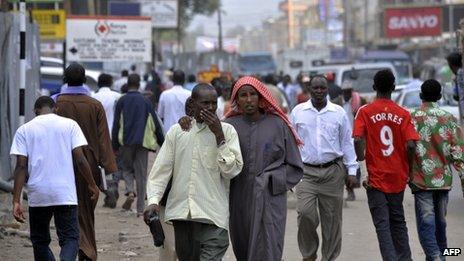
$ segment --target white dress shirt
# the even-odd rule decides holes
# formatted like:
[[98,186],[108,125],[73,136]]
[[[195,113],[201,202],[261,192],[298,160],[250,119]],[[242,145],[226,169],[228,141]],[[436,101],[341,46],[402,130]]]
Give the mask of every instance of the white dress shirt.
[[343,108],[346,113],[349,120],[350,125],[351,129],[353,127],[354,117],[351,104],[352,99],[348,100],[350,101],[343,101]]
[[147,194],[148,204],[159,204],[169,181],[172,176],[172,186],[168,196],[166,208],[165,221],[174,220],[191,220],[206,223],[212,223],[219,227],[228,230],[229,214],[229,181],[241,172],[243,163],[238,135],[233,126],[227,123],[221,123],[226,143],[218,147],[214,135],[206,124],[199,124],[194,120],[190,131],[183,131],[179,124],[174,125],[168,132],[149,175],[147,183]]
[[158,116],[163,120],[164,130],[165,134],[169,129],[170,127],[177,123],[180,118],[185,115],[185,104],[187,99],[191,96],[191,92],[185,89],[181,85],[176,85],[171,88],[161,93],[158,106]]
[[121,78],[115,81],[114,81],[113,85],[113,89],[118,92],[121,92],[121,89],[124,84],[127,84],[128,77],[121,77]]
[[103,105],[105,112],[108,126],[109,130],[109,133],[111,133],[114,119],[114,114],[115,106],[117,101],[121,96],[121,94],[117,92],[112,90],[108,87],[101,87],[98,92],[92,95],[92,97],[98,100]]
[[291,116],[291,121],[298,133],[304,144],[300,149],[302,160],[305,163],[314,165],[327,163],[343,156],[343,162],[347,168],[349,175],[356,175],[356,171],[358,167],[352,136],[352,129],[348,118],[344,110],[341,106],[332,103],[328,101],[327,106],[319,111],[313,106],[311,100],[296,106],[292,111]]

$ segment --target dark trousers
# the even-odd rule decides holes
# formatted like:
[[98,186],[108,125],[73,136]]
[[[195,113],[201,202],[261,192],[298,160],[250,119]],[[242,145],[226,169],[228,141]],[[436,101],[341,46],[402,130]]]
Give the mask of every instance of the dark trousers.
[[175,220],[173,222],[175,238],[175,248],[179,261],[221,261],[229,245],[229,240],[228,231],[215,225],[191,221],[179,221]]
[[54,256],[49,247],[51,241],[50,234],[50,222],[53,215],[55,224],[61,250],[60,253],[60,260],[64,260],[75,261],[79,247],[79,237],[78,214],[76,205],[64,205],[62,206],[36,207],[29,207],[30,233],[30,237],[33,245],[34,257],[35,260],[46,261],[55,260]]
[[448,191],[442,191],[419,191],[414,193],[417,228],[421,245],[425,253],[427,261],[446,260],[442,255],[445,248],[447,248],[446,225],[446,217],[448,198]]
[[[124,180],[126,184],[126,195],[132,193],[136,195],[137,199],[137,213],[143,213],[145,205],[147,174],[148,150],[141,146],[137,145],[133,145],[131,146],[123,146],[120,150],[122,163],[122,167]],[[135,194],[134,187],[136,185],[136,192]]]
[[387,261],[407,260],[411,260],[411,252],[409,244],[408,234],[404,214],[403,203],[404,191],[399,193],[385,193],[375,189],[371,188],[367,190],[368,203],[372,218],[375,226],[382,258]]

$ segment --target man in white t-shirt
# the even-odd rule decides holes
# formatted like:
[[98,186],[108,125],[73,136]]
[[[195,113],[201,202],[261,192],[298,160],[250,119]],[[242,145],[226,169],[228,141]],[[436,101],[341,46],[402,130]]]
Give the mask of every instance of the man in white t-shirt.
[[16,166],[14,172],[15,177],[13,203],[13,215],[18,222],[26,222],[20,200],[21,192],[25,182],[28,190],[30,232],[30,236],[33,246],[34,260],[55,260],[49,247],[50,240],[50,222],[53,215],[61,249],[60,260],[75,260],[79,249],[79,232],[77,206],[77,198],[74,168],[87,182],[93,200],[98,199],[99,190],[92,177],[90,167],[83,153],[82,147],[88,144],[78,124],[74,121],[54,114],[55,106],[53,99],[47,96],[42,96],[35,101],[34,109],[37,117],[25,124],[19,127],[14,137],[10,153],[17,156]]

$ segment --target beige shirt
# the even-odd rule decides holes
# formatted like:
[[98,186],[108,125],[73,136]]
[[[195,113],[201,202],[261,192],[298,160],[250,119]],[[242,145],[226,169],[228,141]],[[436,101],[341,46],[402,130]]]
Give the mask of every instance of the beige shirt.
[[173,177],[172,187],[167,200],[165,221],[174,220],[192,220],[202,222],[213,223],[217,226],[228,230],[229,212],[229,188],[230,180],[241,172],[243,165],[238,136],[233,126],[227,123],[221,123],[226,142],[218,148],[215,137],[206,124],[199,124],[194,120],[190,131],[186,132],[177,124],[171,127],[166,135],[164,144],[161,148],[148,178],[147,187],[148,204],[159,204],[171,176]]

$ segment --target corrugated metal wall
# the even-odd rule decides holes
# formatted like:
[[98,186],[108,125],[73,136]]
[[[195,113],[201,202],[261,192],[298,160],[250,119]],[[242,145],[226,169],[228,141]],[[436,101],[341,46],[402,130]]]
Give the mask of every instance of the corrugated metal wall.
[[[12,178],[12,173],[13,163],[9,155],[12,138],[19,124],[19,15],[10,13],[0,13],[0,180],[7,181]],[[39,95],[40,77],[40,43],[38,25],[27,23],[26,30],[26,56],[27,60],[26,83],[25,115],[27,121],[33,118],[33,107],[35,100]]]

